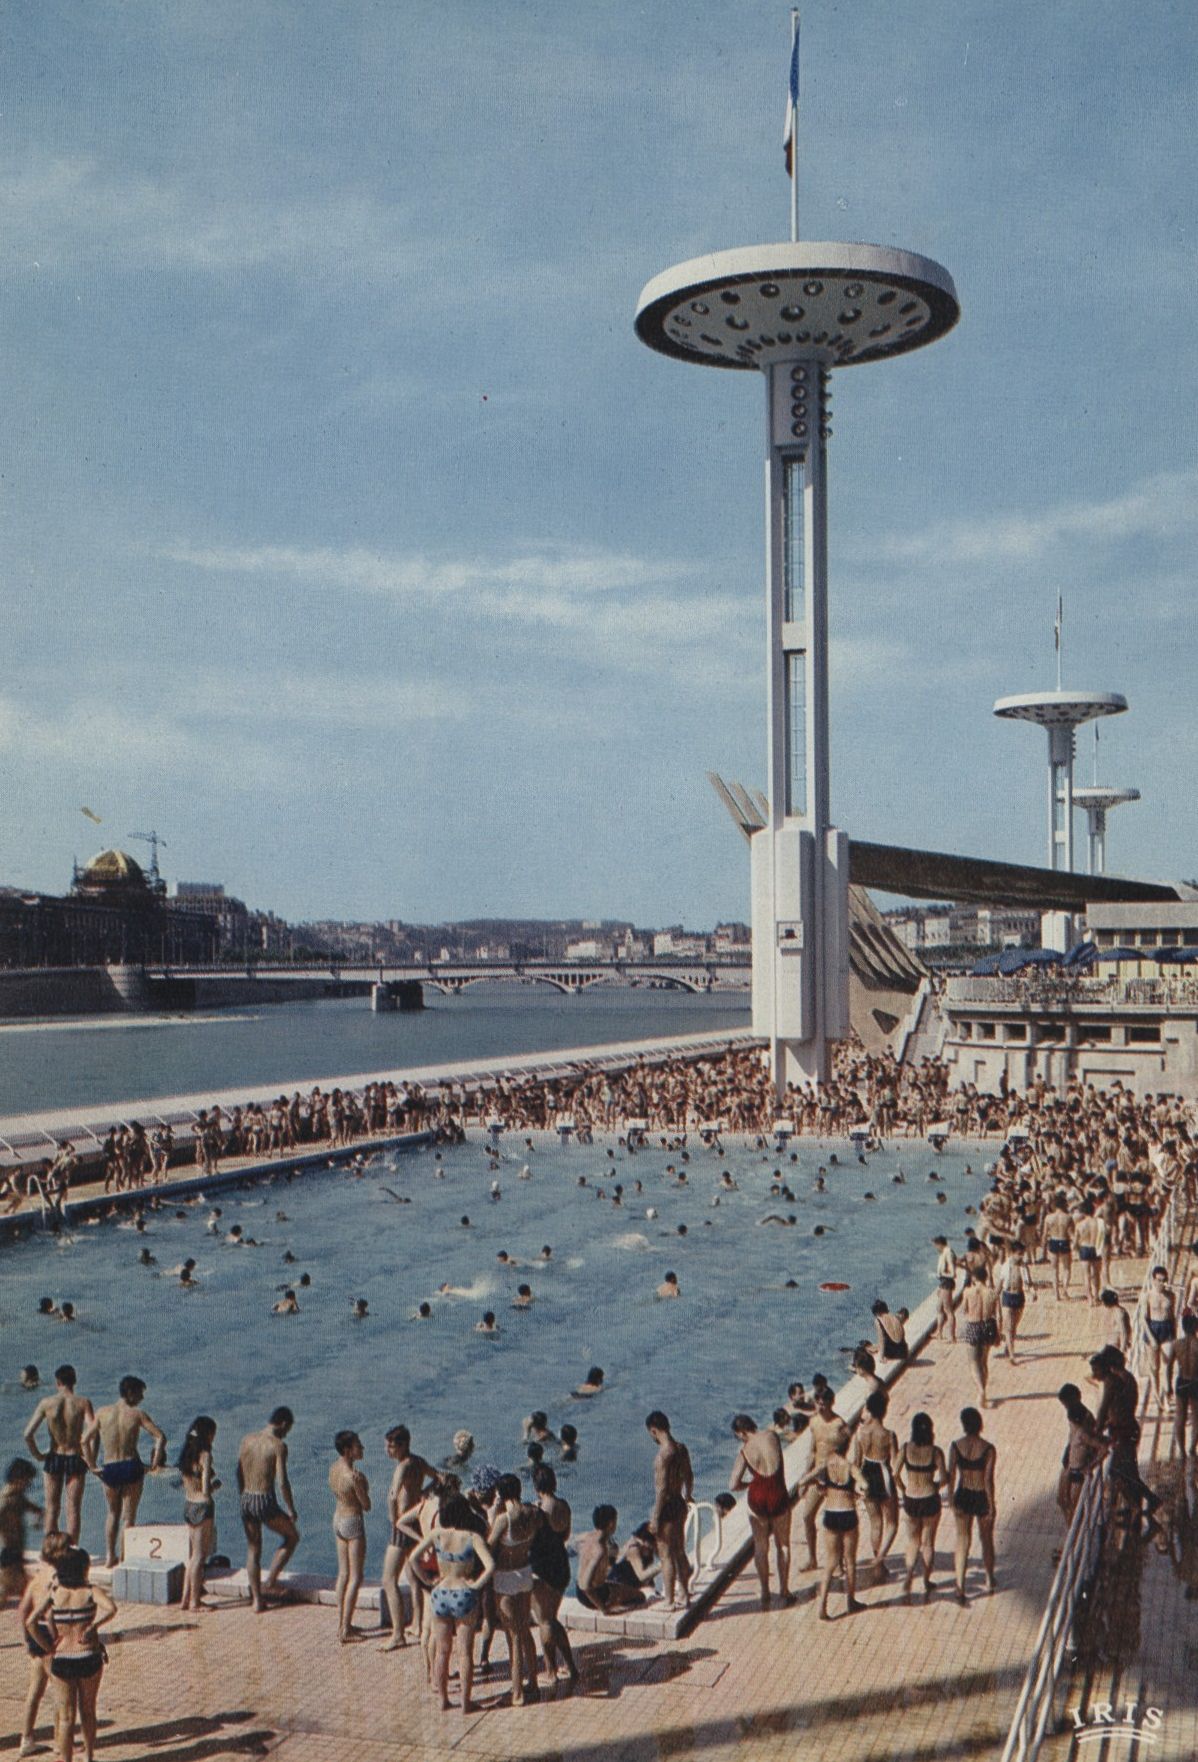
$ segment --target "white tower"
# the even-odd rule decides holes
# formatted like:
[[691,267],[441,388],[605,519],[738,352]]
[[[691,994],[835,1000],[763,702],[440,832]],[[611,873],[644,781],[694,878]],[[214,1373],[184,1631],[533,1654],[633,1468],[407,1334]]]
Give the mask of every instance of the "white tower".
[[1095,784],[1074,787],[1073,803],[1085,811],[1088,824],[1088,870],[1091,875],[1105,874],[1106,813],[1115,806],[1140,800],[1140,791],[1134,788],[1119,789]]
[[647,284],[638,303],[636,331],[646,345],[677,359],[719,368],[763,373],[766,396],[766,559],[769,822],[752,837],[753,1025],[770,1042],[775,1085],[824,1081],[828,1073],[828,1043],[848,1035],[848,840],[831,822],[828,735],[826,442],[830,436],[829,383],[833,368],[879,361],[935,341],[957,322],[960,310],[952,279],[936,262],[901,251],[872,245],[795,242],[724,251],[674,266]]
[[1074,871],[1074,804],[1076,798],[1073,781],[1076,727],[1095,719],[1127,711],[1127,700],[1118,693],[1064,691],[1058,686],[1058,690],[999,698],[994,706],[994,714],[1001,718],[1026,720],[1048,729],[1048,837],[1049,867],[1054,870]]

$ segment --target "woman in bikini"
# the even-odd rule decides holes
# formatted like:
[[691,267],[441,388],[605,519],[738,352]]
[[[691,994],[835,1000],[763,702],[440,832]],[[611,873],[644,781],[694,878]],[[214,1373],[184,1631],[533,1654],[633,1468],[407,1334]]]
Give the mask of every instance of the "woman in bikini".
[[932,1575],[934,1568],[936,1534],[942,1510],[940,1491],[947,1481],[947,1471],[943,1452],[935,1443],[933,1420],[923,1412],[913,1415],[909,1441],[900,1448],[895,1464],[895,1478],[902,1500],[908,1535],[904,1600],[909,1602],[917,1562],[922,1559],[925,1597],[930,1597],[933,1588]]
[[973,1525],[976,1520],[988,1593],[995,1589],[994,1525],[996,1512],[994,1477],[997,1452],[994,1445],[982,1437],[982,1416],[976,1408],[966,1408],[959,1414],[963,1435],[951,1447],[948,1464],[949,1489],[956,1520],[956,1540],[955,1561],[957,1602],[966,1604],[965,1584]]
[[352,1623],[363,1578],[366,1548],[365,1515],[370,1509],[368,1480],[356,1466],[364,1457],[364,1445],[356,1432],[345,1430],[336,1434],[334,1445],[337,1455],[329,1471],[328,1483],[335,1500],[333,1528],[338,1561],[336,1590],[339,1618],[339,1640],[344,1645],[358,1633]]
[[865,1483],[864,1499],[869,1519],[873,1560],[880,1581],[889,1577],[885,1559],[894,1541],[898,1525],[898,1497],[892,1476],[899,1448],[896,1434],[885,1427],[884,1421],[888,1410],[888,1394],[883,1390],[870,1393],[865,1404],[865,1415],[856,1432],[851,1457],[853,1463],[860,1471]]
[[93,1762],[97,1728],[97,1698],[106,1658],[97,1630],[115,1617],[118,1608],[106,1591],[89,1585],[90,1556],[85,1550],[73,1548],[58,1561],[56,1580],[26,1620],[26,1632],[36,1641],[42,1623],[54,1640],[50,1671],[60,1695],[60,1717],[57,1727],[61,1742],[63,1762],[73,1762],[75,1722],[77,1718],[82,1728],[85,1762]]
[[[470,1697],[473,1684],[473,1640],[480,1610],[482,1590],[494,1574],[495,1562],[486,1541],[472,1530],[473,1517],[467,1500],[458,1492],[442,1501],[439,1523],[428,1536],[429,1549],[420,1548],[411,1565],[429,1591],[434,1650],[433,1684],[443,1711],[449,1710],[448,1683],[450,1658],[456,1639],[462,1715],[478,1710]],[[437,1576],[428,1573],[425,1563],[426,1551],[432,1553]],[[478,1576],[472,1576],[476,1565],[483,1569]]]
[[856,1599],[856,1563],[858,1536],[857,1496],[865,1490],[866,1484],[859,1470],[853,1468],[841,1448],[829,1453],[821,1469],[814,1471],[801,1481],[797,1490],[801,1491],[809,1484],[818,1484],[824,1493],[822,1518],[827,1550],[820,1600],[819,1619],[830,1620],[827,1607],[832,1580],[841,1571],[845,1580],[847,1612],[852,1613],[863,1607]]
[[493,1519],[488,1538],[495,1555],[494,1583],[499,1616],[509,1647],[512,1706],[520,1706],[540,1698],[531,1621],[532,1599],[532,1571],[530,1560],[532,1541],[543,1520],[538,1509],[522,1504],[520,1480],[516,1475],[504,1474],[497,1484]]
[[761,1608],[770,1607],[769,1548],[771,1537],[774,1543],[780,1594],[783,1604],[789,1606],[794,1600],[789,1590],[791,1501],[786,1483],[781,1443],[775,1432],[758,1429],[756,1422],[744,1413],[733,1418],[732,1431],[740,1446],[730,1482],[730,1490],[736,1492],[748,1482],[747,1502],[752,1532],[755,1562],[761,1588]]
[[192,1422],[177,1462],[184,1489],[184,1522],[187,1527],[189,1548],[181,1606],[184,1610],[201,1611],[204,1586],[204,1566],[213,1551],[215,1539],[215,1517],[214,1494],[221,1483],[214,1478],[212,1450],[216,1432],[216,1421],[202,1414]]

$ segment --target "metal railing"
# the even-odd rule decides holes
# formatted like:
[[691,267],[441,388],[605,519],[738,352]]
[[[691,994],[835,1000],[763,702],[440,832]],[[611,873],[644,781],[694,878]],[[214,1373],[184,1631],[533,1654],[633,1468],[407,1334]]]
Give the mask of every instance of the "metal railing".
[[[723,1544],[723,1513],[710,1501],[696,1501],[688,1506],[684,1526],[683,1546],[695,1575],[718,1562]],[[702,1516],[703,1511],[710,1513],[712,1522],[704,1536]],[[715,1543],[704,1557],[704,1541]],[[693,1546],[691,1539],[693,1527]]]
[[[1010,1729],[1000,1762],[1036,1762],[1053,1714],[1058,1681],[1080,1600],[1091,1579],[1106,1530],[1108,1466],[1106,1462],[1086,1479],[1068,1531]],[[1144,1402],[1149,1388],[1146,1303],[1153,1265],[1170,1266],[1181,1218],[1183,1189],[1179,1182],[1174,1188],[1150,1246],[1143,1280],[1131,1324],[1132,1336],[1129,1369],[1145,1382]]]
[[1107,1475],[1104,1467],[1088,1475],[1072,1518],[1002,1757],[1001,1762],[1036,1762],[1052,1716],[1060,1670],[1071,1636],[1078,1604],[1093,1575],[1105,1531],[1105,1486]]

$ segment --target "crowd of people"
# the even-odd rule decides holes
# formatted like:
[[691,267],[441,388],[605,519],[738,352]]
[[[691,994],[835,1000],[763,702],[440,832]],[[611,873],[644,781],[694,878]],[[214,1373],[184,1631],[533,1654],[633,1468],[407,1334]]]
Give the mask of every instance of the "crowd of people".
[[[889,1577],[901,1518],[903,1595],[933,1594],[937,1531],[945,1508],[954,1516],[953,1595],[965,1602],[975,1539],[987,1592],[995,1589],[998,1449],[984,1434],[992,1353],[1020,1364],[1019,1326],[1027,1302],[1081,1300],[1098,1310],[1105,1344],[1058,1393],[1068,1428],[1057,1498],[1068,1520],[1087,1476],[1108,1459],[1113,1496],[1125,1522],[1154,1524],[1159,1499],[1138,1474],[1139,1384],[1128,1362],[1142,1352],[1160,1411],[1172,1408],[1174,1451],[1198,1459],[1198,1259],[1175,1291],[1164,1266],[1153,1270],[1140,1346],[1116,1287],[1119,1260],[1144,1254],[1171,1196],[1198,1203],[1198,1155],[1189,1108],[1177,1098],[1034,1083],[1025,1094],[948,1092],[946,1067],[930,1059],[911,1069],[848,1043],[823,1091],[776,1102],[758,1054],[732,1049],[701,1060],[638,1061],[626,1068],[423,1093],[401,1085],[373,1084],[361,1098],[336,1089],[265,1109],[205,1110],[194,1155],[209,1171],[225,1155],[279,1155],[316,1140],[339,1148],[361,1136],[414,1128],[460,1134],[468,1128],[622,1130],[634,1119],[671,1146],[693,1134],[742,1133],[764,1146],[782,1117],[798,1132],[857,1136],[861,1153],[896,1135],[985,1132],[1002,1138],[961,1250],[935,1236],[936,1336],[967,1349],[978,1389],[946,1451],[930,1413],[915,1413],[903,1441],[887,1424],[890,1394],[878,1371],[909,1357],[905,1311],[873,1301],[873,1338],[859,1342],[852,1367],[865,1386],[860,1419],[847,1425],[826,1376],[792,1387],[766,1427],[742,1412],[731,1422],[736,1448],[728,1489],[715,1502],[726,1514],[744,1492],[763,1604],[793,1601],[792,1542],[805,1550],[801,1571],[820,1571],[819,1616],[841,1580],[849,1613],[857,1609],[858,1534],[868,1527],[873,1574]],[[514,1704],[537,1698],[542,1683],[574,1680],[577,1668],[559,1607],[572,1579],[583,1606],[606,1612],[641,1605],[659,1579],[665,1607],[684,1607],[692,1590],[685,1531],[696,1488],[689,1454],[660,1409],[645,1420],[654,1455],[650,1514],[619,1544],[617,1508],[603,1502],[571,1547],[573,1513],[560,1491],[554,1461],[570,1461],[576,1428],[552,1434],[542,1413],[524,1423],[525,1460],[506,1472],[487,1462],[468,1470],[474,1442],[462,1432],[452,1457],[436,1466],[414,1452],[406,1426],[389,1429],[382,1595],[389,1651],[406,1645],[409,1626],[424,1648],[431,1691],[447,1707],[454,1655],[462,1709],[471,1710],[475,1671],[488,1669],[494,1634],[506,1637]],[[59,1685],[61,1755],[70,1762],[76,1718],[90,1762],[103,1653],[97,1632],[115,1611],[110,1595],[89,1585],[87,1555],[78,1547],[84,1486],[93,1474],[104,1486],[107,1563],[117,1562],[122,1528],[135,1522],[145,1474],[166,1469],[168,1441],[143,1407],[144,1383],[126,1376],[114,1402],[94,1410],[65,1364],[24,1431],[30,1457],[12,1462],[0,1500],[0,1592],[18,1601],[31,1664],[22,1755],[31,1754],[38,1707],[48,1682]],[[299,1543],[299,1522],[286,1465],[293,1413],[281,1406],[238,1448],[237,1495],[246,1540],[248,1601],[259,1610],[287,1591],[282,1576]],[[372,1505],[362,1437],[344,1430],[333,1438],[330,1478],[340,1641],[354,1642]],[[198,1415],[175,1457],[188,1539],[184,1605],[199,1608],[214,1542],[216,1420]],[[163,1147],[138,1131],[105,1149],[110,1192],[152,1179]],[[43,1567],[26,1579],[23,1526],[30,1515],[44,1523]],[[795,1486],[788,1483],[785,1448],[808,1433],[810,1464]],[[604,1373],[596,1366],[576,1397],[600,1396]],[[40,1466],[45,1508],[30,1496]],[[264,1571],[265,1534],[277,1540]]]

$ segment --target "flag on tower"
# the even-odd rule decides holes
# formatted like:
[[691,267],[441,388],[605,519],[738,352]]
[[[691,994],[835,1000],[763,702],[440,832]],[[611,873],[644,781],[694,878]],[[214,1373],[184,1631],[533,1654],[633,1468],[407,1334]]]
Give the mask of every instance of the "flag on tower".
[[1063,600],[1060,592],[1058,596],[1057,613],[1054,628],[1054,650],[1059,654],[1061,646],[1063,611]]
[[784,131],[784,150],[787,175],[794,176],[799,95],[799,21],[796,14],[794,25],[794,31]]

